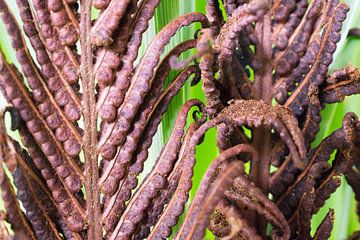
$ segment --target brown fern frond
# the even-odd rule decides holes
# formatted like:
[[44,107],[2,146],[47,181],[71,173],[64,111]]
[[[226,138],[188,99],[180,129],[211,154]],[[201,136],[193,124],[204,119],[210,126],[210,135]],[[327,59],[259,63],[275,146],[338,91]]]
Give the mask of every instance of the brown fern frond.
[[[19,18],[10,0],[0,0],[0,16],[16,59],[8,58],[6,49],[0,48],[0,90],[7,103],[0,117],[0,185],[4,207],[0,212],[0,239],[114,239],[203,239],[207,228],[217,237],[225,240],[246,239],[329,239],[334,224],[335,212],[330,208],[313,236],[311,232],[311,220],[341,184],[350,184],[355,194],[357,213],[360,217],[360,173],[360,122],[354,113],[347,113],[343,119],[342,126],[323,139],[318,140],[323,108],[360,92],[360,70],[355,66],[347,65],[331,72],[329,70],[349,7],[346,3],[334,0],[207,0],[205,13],[192,12],[175,18],[159,32],[141,55],[140,46],[158,6],[170,2],[165,0],[16,0]],[[187,99],[178,111],[170,136],[153,163],[149,153],[159,127],[173,100],[185,85],[193,86],[201,81],[203,96]],[[197,149],[208,138],[211,127],[216,133],[214,148],[220,153],[213,161],[205,154],[199,157]],[[181,30],[190,25],[196,28],[193,39],[182,40],[169,51],[166,47]],[[204,160],[211,161],[199,187],[193,198],[193,177],[198,174],[196,164]],[[346,37],[358,37],[358,29],[351,29]],[[357,239],[360,233],[356,232],[349,239]],[[190,53],[190,57],[181,61],[184,54]]]

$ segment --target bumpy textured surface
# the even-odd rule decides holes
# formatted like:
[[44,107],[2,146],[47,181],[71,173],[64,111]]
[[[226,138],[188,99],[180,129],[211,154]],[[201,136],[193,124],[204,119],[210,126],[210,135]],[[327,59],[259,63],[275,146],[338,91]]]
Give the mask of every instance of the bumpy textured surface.
[[[312,236],[310,221],[341,184],[350,184],[358,201],[357,213],[360,217],[360,130],[360,122],[354,113],[347,113],[341,126],[315,147],[314,141],[320,128],[321,112],[325,105],[343,101],[345,97],[360,93],[360,69],[350,65],[328,72],[349,7],[337,0],[206,0],[206,13],[187,13],[172,20],[157,34],[141,56],[140,49],[144,34],[148,29],[159,4],[168,4],[168,0],[16,0],[20,18],[14,16],[8,0],[0,0],[0,16],[17,60],[13,64],[0,48],[0,90],[9,104],[0,115],[0,185],[6,213],[0,210],[0,239],[112,239],[203,239],[207,228],[217,237],[225,240],[240,239],[329,239],[336,214],[330,209]],[[170,136],[147,175],[143,176],[153,141],[164,115],[184,86],[193,86],[201,82],[205,101],[187,99],[177,113]],[[197,156],[197,147],[206,139],[209,128],[216,128],[216,146],[220,154],[210,164],[194,197],[190,202],[196,163],[208,156]],[[181,30],[191,25],[195,38],[185,39],[169,50],[168,46]],[[351,29],[346,37],[359,37],[359,29]],[[12,138],[13,134],[20,134],[20,142]],[[99,9],[99,15],[92,15],[92,8]],[[357,239],[360,232],[355,232],[349,239]],[[5,124],[10,114],[11,127]],[[191,56],[182,61],[185,53]]]

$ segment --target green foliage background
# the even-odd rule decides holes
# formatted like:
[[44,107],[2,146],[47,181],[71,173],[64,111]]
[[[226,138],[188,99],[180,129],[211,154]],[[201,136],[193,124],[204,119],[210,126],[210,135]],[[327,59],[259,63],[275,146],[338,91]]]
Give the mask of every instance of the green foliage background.
[[[347,236],[354,231],[360,230],[360,224],[355,212],[356,203],[351,189],[346,183],[344,178],[341,187],[336,191],[326,203],[325,207],[312,219],[312,230],[316,229],[329,208],[335,208],[335,224],[331,239],[336,240],[346,239]],[[158,8],[148,30],[145,34],[140,52],[143,53],[148,45],[156,34],[168,23],[177,17],[186,13],[196,11],[205,13],[206,0],[163,0]],[[355,27],[360,28],[360,0],[348,0],[346,1],[352,8],[344,25],[343,32],[343,38],[339,44],[331,69],[338,68],[350,63],[356,66],[360,67],[360,38],[346,38],[348,30]],[[194,87],[190,87],[189,81],[186,86],[172,102],[168,111],[162,123],[159,128],[150,152],[150,157],[142,177],[150,170],[161,148],[171,133],[172,127],[178,111],[183,103],[188,99],[197,98],[204,99],[200,84]],[[327,106],[322,112],[322,120],[321,128],[314,146],[318,144],[320,140],[327,136],[333,131],[341,126],[342,120],[346,112],[352,111],[360,116],[360,96],[347,97],[344,102]],[[196,163],[193,188],[191,196],[195,194],[202,177],[211,161],[217,156],[215,137],[215,131],[213,130],[207,133],[204,143],[197,150],[197,163]],[[3,24],[0,21],[0,47],[5,53],[8,60],[16,64],[15,56],[12,50]],[[193,38],[194,32],[200,26],[194,25],[180,31],[172,40],[165,52],[183,40]],[[14,1],[8,1],[16,17],[19,19],[19,12]],[[0,95],[0,106],[3,107],[6,103]],[[169,81],[177,74],[174,70],[169,77]],[[205,239],[213,239],[212,235],[208,233]],[[188,53],[182,57],[187,57]]]

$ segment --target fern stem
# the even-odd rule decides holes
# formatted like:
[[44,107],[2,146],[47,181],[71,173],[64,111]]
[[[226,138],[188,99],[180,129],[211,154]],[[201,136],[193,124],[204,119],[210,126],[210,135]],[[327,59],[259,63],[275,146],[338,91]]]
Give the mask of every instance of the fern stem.
[[[258,59],[261,61],[262,67],[255,75],[254,90],[254,95],[257,100],[262,100],[270,104],[271,104],[272,94],[272,65],[270,64],[272,56],[272,48],[270,38],[271,40],[271,20],[270,11],[268,11],[260,21],[256,27],[255,31],[257,31],[262,44],[258,46],[257,55]],[[271,128],[267,127],[262,127],[254,130],[254,144],[260,155],[259,161],[254,161],[251,165],[250,178],[255,184],[257,186],[262,189],[266,195],[268,192],[270,173],[270,154],[272,146],[271,139]],[[252,219],[257,226],[260,234],[264,237],[266,236],[266,221],[255,214],[251,216]],[[267,9],[271,9],[271,4],[268,0],[269,8]]]
[[98,184],[98,158],[96,153],[97,137],[97,120],[95,94],[93,68],[93,60],[90,36],[91,28],[91,10],[92,0],[82,0],[81,3],[80,37],[81,51],[81,79],[83,90],[83,108],[84,126],[83,147],[85,162],[85,168],[86,180],[85,184],[86,196],[86,203],[88,226],[88,230],[87,235],[88,239],[101,240],[102,238],[102,230],[100,220],[100,204]]

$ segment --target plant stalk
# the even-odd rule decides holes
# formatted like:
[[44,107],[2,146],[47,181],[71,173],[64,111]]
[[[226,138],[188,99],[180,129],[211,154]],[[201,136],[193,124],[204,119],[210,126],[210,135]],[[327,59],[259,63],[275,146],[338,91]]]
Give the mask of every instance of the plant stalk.
[[95,88],[93,70],[93,57],[90,37],[91,29],[91,12],[92,0],[82,0],[81,3],[80,35],[81,53],[81,80],[83,91],[83,95],[82,99],[83,103],[84,132],[83,141],[83,147],[85,162],[85,173],[86,179],[85,183],[86,199],[86,211],[88,223],[88,228],[87,235],[88,239],[98,240],[102,240],[102,230],[101,221],[99,221],[101,213],[100,210],[100,198],[98,184],[98,159],[96,147],[97,145],[97,116],[96,111]]
[[[255,75],[254,91],[255,99],[264,101],[269,104],[271,104],[272,98],[272,66],[270,63],[272,58],[271,33],[271,24],[270,11],[259,21],[257,32],[262,44],[257,50],[257,56],[261,62],[262,67]],[[259,162],[255,162],[251,167],[251,171],[250,176],[255,184],[266,192],[267,192],[269,176],[270,163],[270,159],[269,155],[271,150],[271,129],[263,127],[254,130],[254,140],[260,155],[260,159]]]
[[[258,46],[256,55],[261,63],[262,66],[260,70],[255,73],[254,94],[256,100],[262,100],[270,104],[272,100],[272,64],[268,64],[272,61],[271,28],[271,19],[270,10],[269,10],[258,23],[255,29],[262,44]],[[265,194],[267,195],[270,176],[270,154],[272,146],[271,139],[271,128],[267,127],[261,127],[254,130],[253,134],[254,138],[254,145],[259,153],[259,161],[251,163],[250,178],[254,183],[257,186],[262,189]],[[258,227],[259,232],[262,236],[266,237],[266,221],[262,218],[253,213],[252,220]],[[271,4],[269,0],[269,9],[271,9]]]

